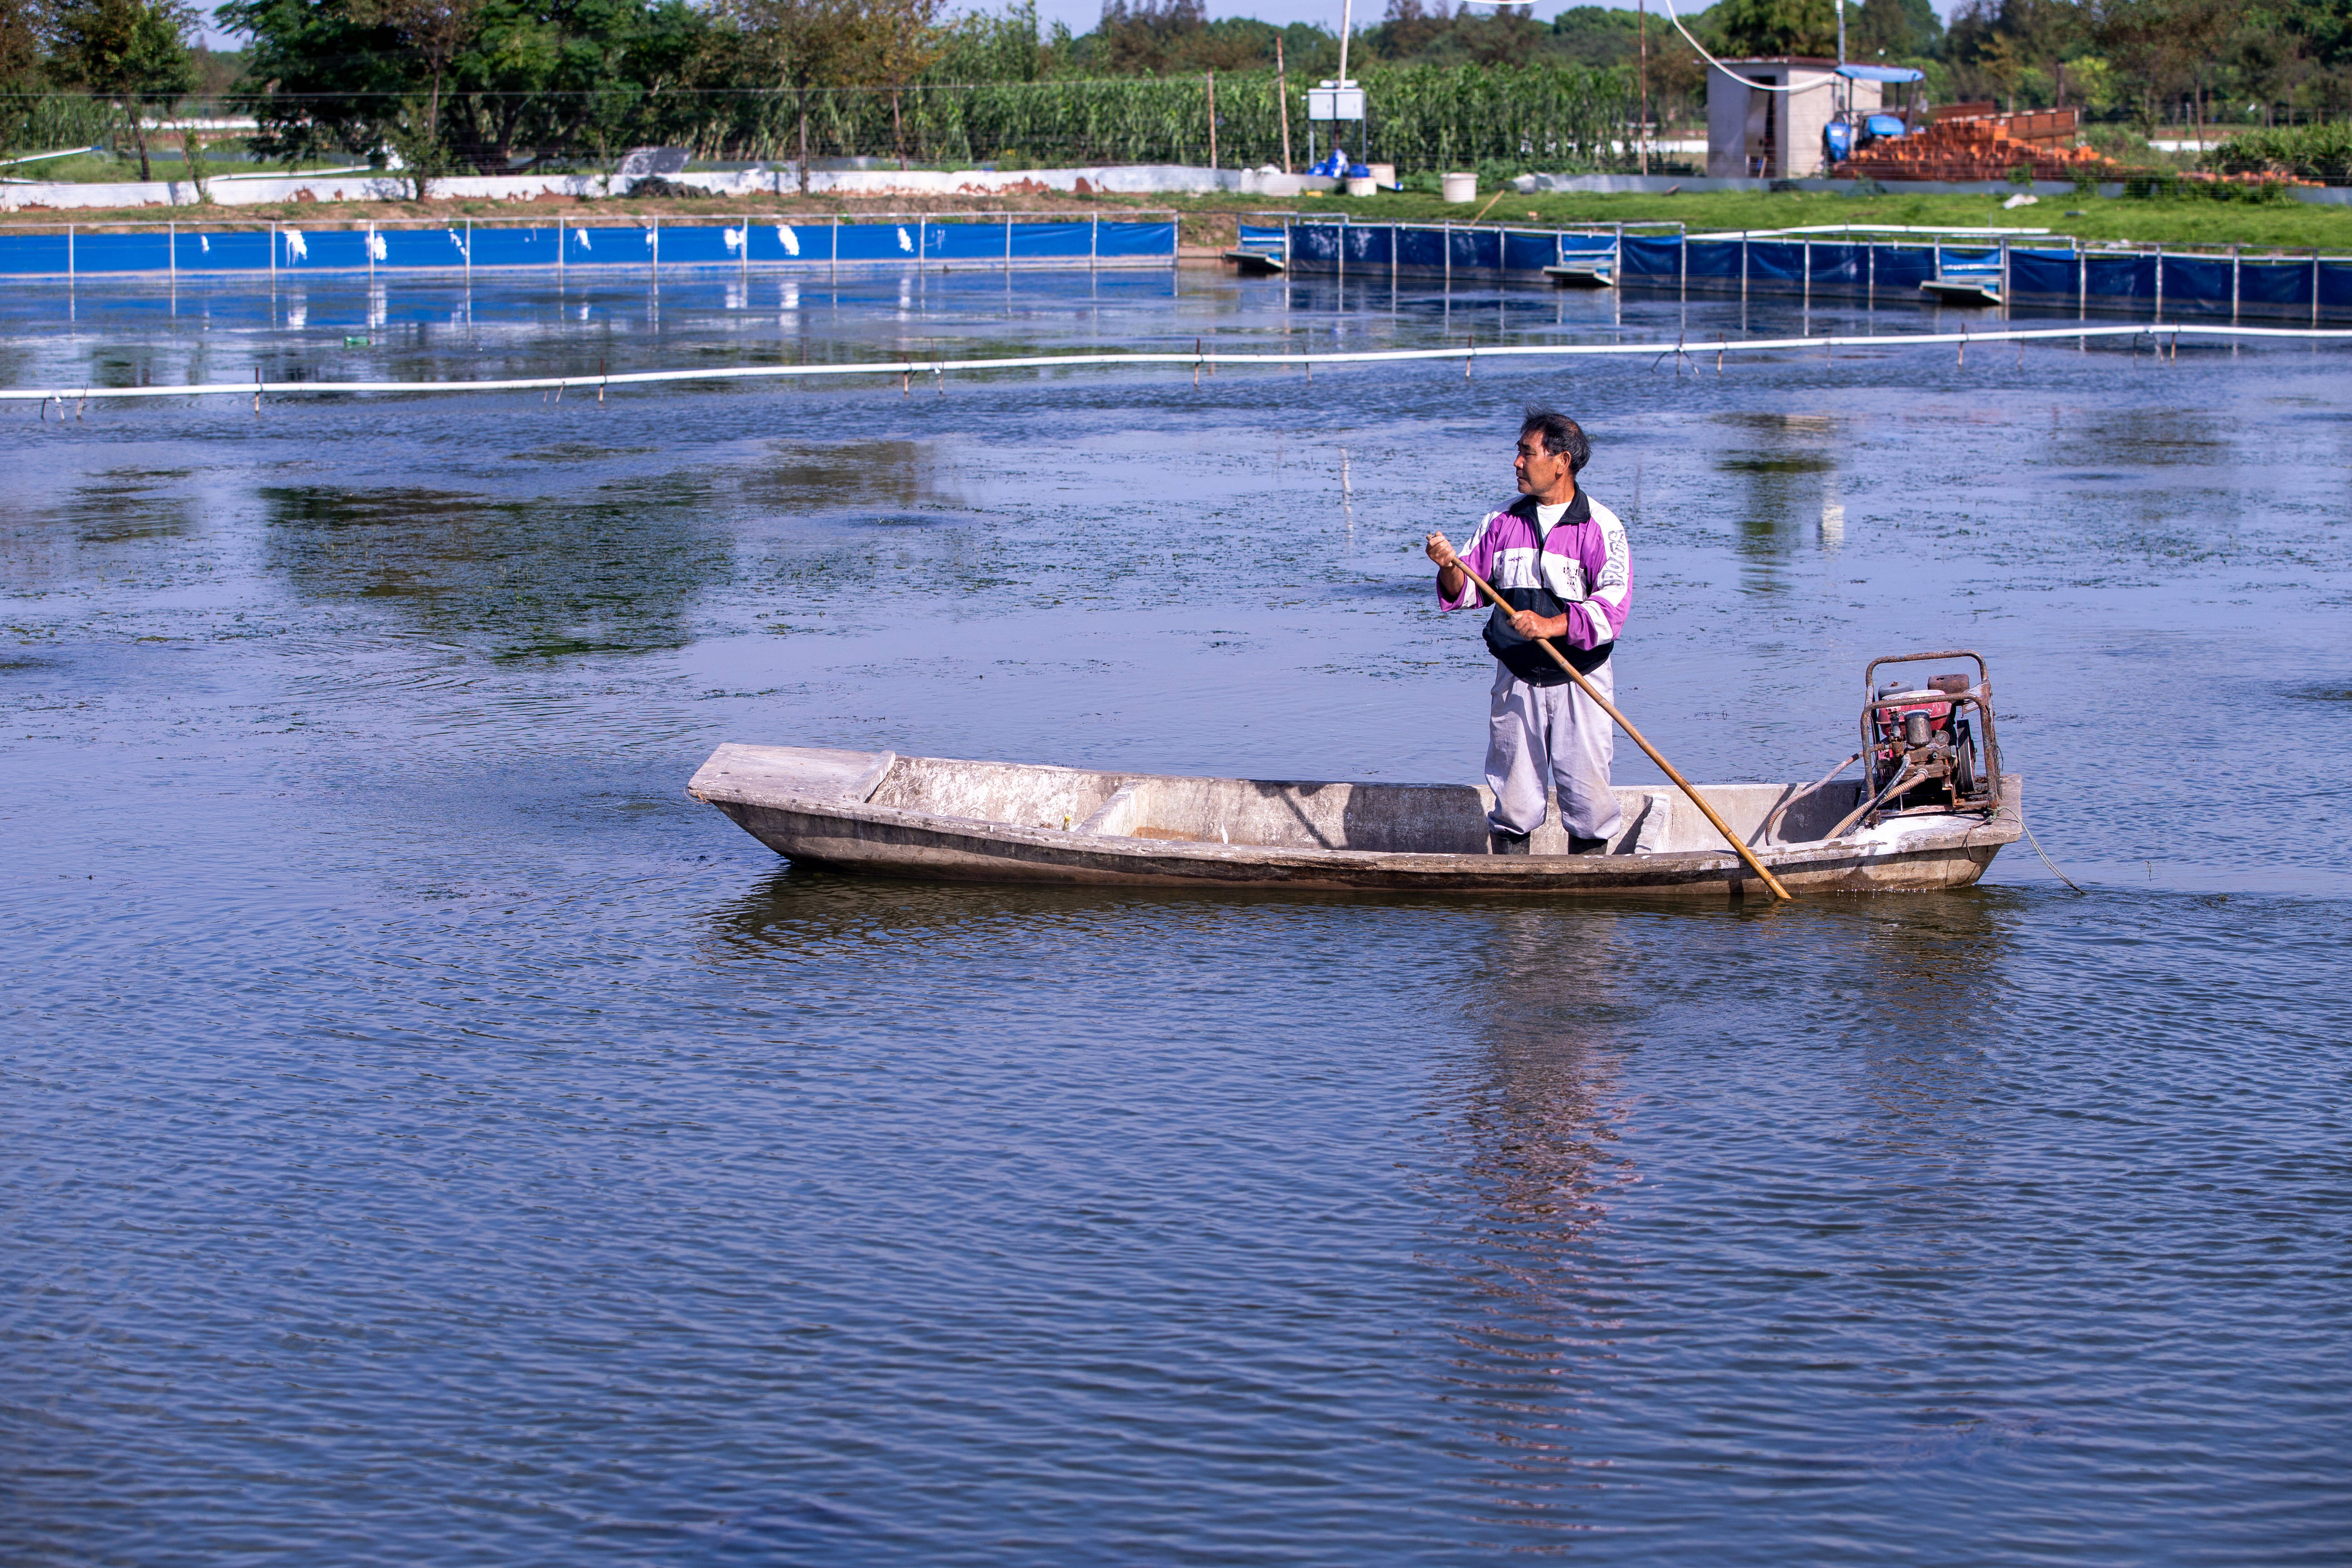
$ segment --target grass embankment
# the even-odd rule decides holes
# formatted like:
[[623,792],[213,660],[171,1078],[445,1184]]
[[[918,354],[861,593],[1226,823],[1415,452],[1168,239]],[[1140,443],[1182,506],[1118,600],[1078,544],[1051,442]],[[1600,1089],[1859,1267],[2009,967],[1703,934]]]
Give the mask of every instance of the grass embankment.
[[282,222],[331,225],[370,221],[542,220],[572,215],[612,222],[650,216],[710,219],[746,212],[816,221],[881,214],[1081,211],[1110,216],[1142,209],[1178,212],[1185,245],[1231,245],[1237,217],[1248,213],[1346,211],[1355,221],[1465,222],[1484,209],[1486,221],[1541,226],[1678,220],[1696,232],[1855,223],[2039,228],[2081,239],[2352,252],[2352,209],[2294,203],[2221,201],[2205,197],[2106,198],[2079,195],[2045,196],[2034,206],[2003,210],[1998,195],[1842,195],[1830,194],[1717,192],[1675,195],[1506,194],[1489,206],[1485,194],[1472,205],[1448,205],[1433,194],[1389,191],[1368,198],[1075,195],[1034,190],[966,195],[678,197],[590,200],[550,195],[529,201],[450,199],[427,202],[284,203],[252,206],[146,207],[102,211],[36,209],[0,215],[0,227],[72,223],[88,227],[172,220],[223,228]]
[[[2042,196],[2035,205],[2004,210],[2000,195],[1897,195],[1862,196],[1809,193],[1708,192],[1681,195],[1506,194],[1486,211],[1486,221],[1561,226],[1586,223],[1683,222],[1693,233],[1854,223],[2039,228],[2087,240],[2126,240],[2204,246],[2352,249],[2352,209],[2293,202],[2235,202],[2202,197],[2134,199],[2073,195]],[[1369,198],[1321,197],[1291,201],[1221,197],[1185,202],[1188,243],[1229,243],[1232,232],[1212,233],[1211,215],[1294,207],[1306,211],[1345,211],[1356,221],[1461,222],[1486,205],[1489,191],[1470,206],[1445,204],[1434,195],[1389,191]]]

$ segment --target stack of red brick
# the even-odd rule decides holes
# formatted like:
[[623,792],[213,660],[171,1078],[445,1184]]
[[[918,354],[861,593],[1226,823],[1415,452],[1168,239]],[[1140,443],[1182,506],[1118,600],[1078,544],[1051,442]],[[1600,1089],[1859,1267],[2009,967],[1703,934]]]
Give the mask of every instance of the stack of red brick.
[[2063,110],[2011,115],[1976,115],[1961,118],[1948,110],[1916,135],[1874,142],[1835,170],[1838,176],[1955,182],[2000,181],[2021,168],[2030,169],[2032,179],[2063,181],[2086,177],[2115,178],[2121,171],[2093,149],[2073,146],[2076,111]]

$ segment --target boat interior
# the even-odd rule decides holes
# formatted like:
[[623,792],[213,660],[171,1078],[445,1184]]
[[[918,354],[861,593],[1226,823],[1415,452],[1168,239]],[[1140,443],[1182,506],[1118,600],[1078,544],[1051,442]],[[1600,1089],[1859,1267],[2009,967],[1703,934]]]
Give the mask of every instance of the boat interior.
[[[823,794],[890,808],[1033,828],[1149,841],[1423,854],[1488,854],[1486,814],[1492,797],[1480,786],[1265,781],[1104,773],[1044,765],[730,745],[709,764],[747,784],[765,773],[792,795]],[[1801,785],[1760,784],[1705,785],[1706,798],[1742,837],[1754,845],[1819,842],[1854,807],[1859,785],[1849,778],[1806,795]],[[1663,784],[1619,786],[1624,825],[1607,847],[1610,854],[1714,851],[1725,847],[1719,836],[1678,789]],[[1529,847],[1535,854],[1567,854],[1569,847],[1555,804]]]

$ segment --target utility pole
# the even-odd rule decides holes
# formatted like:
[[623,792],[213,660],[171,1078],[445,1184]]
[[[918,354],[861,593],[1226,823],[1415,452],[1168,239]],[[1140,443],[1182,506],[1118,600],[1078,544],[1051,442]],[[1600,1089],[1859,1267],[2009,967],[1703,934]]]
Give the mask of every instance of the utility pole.
[[1646,176],[1649,172],[1647,136],[1649,111],[1646,84],[1646,0],[1642,0],[1637,7],[1638,75],[1640,89],[1639,119],[1636,129],[1640,174]]
[[1286,174],[1292,172],[1292,164],[1286,93],[1286,86],[1282,37],[1278,33],[1276,39],[1277,79],[1277,95],[1281,132],[1282,166]]
[[1209,163],[1213,170],[1219,166],[1217,127],[1213,68],[1205,72],[1208,128]]

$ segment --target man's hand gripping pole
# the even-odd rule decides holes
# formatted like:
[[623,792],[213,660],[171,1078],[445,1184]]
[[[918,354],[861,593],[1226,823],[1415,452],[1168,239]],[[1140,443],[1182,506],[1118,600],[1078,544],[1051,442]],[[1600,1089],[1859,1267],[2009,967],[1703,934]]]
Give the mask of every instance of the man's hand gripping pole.
[[[1687,796],[1750,869],[1780,900],[1792,900],[1792,895],[1746,844],[1735,834],[1698,792],[1559,652],[1549,638],[1533,638],[1579,689],[1607,714]],[[1508,615],[1515,613],[1493,586],[1465,564],[1447,546],[1438,565],[1453,567],[1478,587],[1494,605]],[[1432,536],[1432,558],[1438,557],[1439,536]]]

